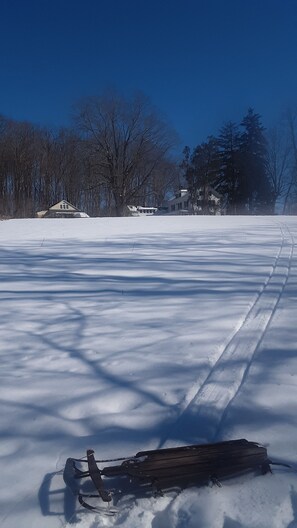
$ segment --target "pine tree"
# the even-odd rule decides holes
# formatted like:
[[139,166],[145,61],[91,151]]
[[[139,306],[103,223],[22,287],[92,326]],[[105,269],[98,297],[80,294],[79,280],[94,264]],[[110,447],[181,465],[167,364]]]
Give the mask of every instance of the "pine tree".
[[266,142],[264,134],[264,129],[261,123],[261,118],[259,114],[256,114],[251,107],[247,114],[243,119],[241,125],[245,129],[241,135],[240,146],[240,159],[242,175],[241,181],[242,195],[245,201],[248,214],[263,214],[272,212],[272,199],[271,188],[267,174],[266,168],[267,152]]
[[240,133],[237,125],[230,121],[225,124],[220,131],[218,139],[220,165],[219,178],[217,189],[225,198],[226,210],[227,214],[238,214],[244,210],[244,200],[241,177],[242,173],[240,166]]
[[185,157],[186,169],[185,178],[187,182],[189,192],[192,204],[197,205],[198,200],[201,207],[201,214],[210,214],[210,205],[208,191],[209,193],[209,187],[216,187],[218,179],[219,163],[218,145],[217,140],[213,137],[209,137],[207,142],[202,143],[195,148],[190,158],[189,151],[184,151]]

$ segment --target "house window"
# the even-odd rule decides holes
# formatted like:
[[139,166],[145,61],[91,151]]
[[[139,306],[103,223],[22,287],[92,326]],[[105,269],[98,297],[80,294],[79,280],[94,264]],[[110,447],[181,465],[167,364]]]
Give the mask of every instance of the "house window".
[[171,205],[171,211],[175,211],[175,205],[173,205],[175,204]]
[[188,201],[184,201],[184,209],[187,209],[188,207]]

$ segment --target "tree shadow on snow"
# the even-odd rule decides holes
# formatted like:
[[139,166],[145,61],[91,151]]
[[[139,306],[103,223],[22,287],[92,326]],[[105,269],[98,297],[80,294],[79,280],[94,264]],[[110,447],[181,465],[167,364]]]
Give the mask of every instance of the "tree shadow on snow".
[[[169,347],[184,334],[182,319],[190,301],[198,309],[194,314],[187,312],[187,317],[192,317],[193,334],[199,332],[197,321],[203,311],[203,299],[209,299],[214,303],[225,303],[229,296],[250,299],[264,282],[273,261],[273,255],[262,255],[259,263],[258,244],[249,243],[249,248],[224,230],[224,240],[219,232],[211,241],[208,234],[182,236],[178,242],[160,234],[152,237],[142,237],[142,242],[135,243],[128,237],[122,237],[122,242],[75,242],[55,241],[52,246],[0,249],[0,257],[4,312],[1,321],[3,327],[16,321],[15,335],[19,335],[22,346],[20,350],[14,350],[14,371],[37,380],[46,373],[63,382],[64,370],[60,368],[59,358],[67,357],[82,367],[69,372],[71,391],[66,388],[61,401],[34,402],[20,401],[3,403],[25,416],[23,424],[32,424],[36,419],[50,417],[56,425],[43,433],[42,428],[35,432],[17,425],[11,434],[38,444],[53,441],[71,456],[83,456],[87,448],[96,448],[101,456],[110,445],[119,446],[127,452],[115,452],[114,456],[131,456],[131,445],[138,445],[138,451],[156,443],[156,439],[169,440],[172,444],[197,443],[202,427],[206,431],[211,429],[217,418],[207,409],[203,423],[203,411],[198,420],[196,413],[184,417],[183,425],[170,433],[170,427],[178,412],[174,404],[168,403],[162,394],[166,382],[180,376],[186,379],[187,370],[192,370],[192,377],[197,380],[208,366],[201,361],[198,365],[177,361],[169,351],[165,359],[154,368],[140,368],[144,357],[153,351],[161,356],[167,344],[159,336],[158,320],[170,305],[176,316],[170,325]],[[76,498],[64,487],[61,475],[47,473],[38,492],[42,515],[63,515],[67,522],[76,522]],[[153,321],[134,321],[133,332],[151,333],[155,324],[155,333],[149,346],[145,344],[139,351],[139,359],[135,360],[138,344],[126,343],[117,327],[116,317],[108,312],[110,306],[118,308],[122,313],[132,312],[128,324],[133,322],[132,303],[138,301],[144,311],[147,303],[158,303],[159,311]],[[97,340],[99,352],[102,338],[112,346],[106,355],[110,361],[119,361],[119,372],[106,366],[101,355],[90,354],[86,342],[91,331]],[[120,395],[113,399],[115,407],[122,392],[131,395],[135,403],[122,409],[96,407],[89,412],[90,402],[106,398],[106,393]],[[161,410],[153,424],[140,419],[143,403]],[[135,377],[122,370],[123,357],[133,357],[138,369]],[[48,355],[48,351],[56,351],[57,363],[32,366],[36,358]],[[84,378],[94,384],[85,394],[76,395],[75,386]],[[21,360],[26,346],[29,355],[32,344],[36,356],[26,363]],[[6,358],[10,376],[12,356],[10,349],[1,357]],[[237,528],[236,521],[226,517],[224,528]],[[110,324],[110,329],[101,330],[100,325],[103,315]],[[84,434],[71,434],[77,425],[83,430]],[[27,322],[23,330],[19,330],[18,323]],[[280,247],[273,240],[275,255]],[[160,253],[161,258],[152,257],[153,252]],[[79,414],[79,408],[85,408],[87,412]],[[266,418],[275,420],[275,414]],[[126,299],[134,301],[125,305]],[[7,335],[10,341],[13,331]],[[152,379],[156,385],[148,385]],[[76,410],[70,416],[69,409]]]
[[288,524],[287,528],[297,528],[297,493],[293,486],[291,486],[290,495],[292,508],[293,516],[293,520]]
[[224,519],[224,523],[222,528],[245,528],[245,526],[237,521],[227,516]]

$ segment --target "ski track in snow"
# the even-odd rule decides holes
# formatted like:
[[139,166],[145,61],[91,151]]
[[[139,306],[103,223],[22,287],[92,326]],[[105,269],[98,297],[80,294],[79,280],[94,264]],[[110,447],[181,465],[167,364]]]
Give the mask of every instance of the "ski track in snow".
[[[246,314],[240,320],[228,342],[223,344],[202,384],[197,381],[189,389],[179,406],[171,427],[169,426],[159,447],[177,445],[176,440],[180,443],[194,443],[219,440],[222,426],[232,403],[240,392],[247,378],[253,361],[262,344],[286,287],[290,276],[295,243],[294,238],[288,226],[278,221],[274,221],[275,226],[280,229],[280,242],[274,257],[274,261],[265,281],[258,285],[258,292],[254,292],[250,298],[251,304]],[[84,510],[80,517],[81,510],[75,509],[73,515],[65,521],[65,517],[62,513],[42,518],[45,526],[93,528],[119,526],[136,526],[160,528],[171,526],[175,528],[183,528],[191,525],[212,528],[234,526],[259,527],[259,523],[250,520],[250,524],[239,524],[235,517],[228,521],[229,510],[231,516],[234,509],[242,507],[242,497],[254,495],[245,492],[249,487],[249,480],[242,496],[240,490],[226,486],[223,491],[222,508],[217,511],[215,499],[216,490],[203,490],[199,500],[197,500],[196,491],[164,496],[154,502],[154,499],[136,500],[134,496],[125,498],[120,505],[119,515],[110,518],[103,515],[89,514]],[[279,499],[283,501],[272,527],[282,528],[297,525],[288,494],[286,488],[287,484],[284,480],[284,492]],[[23,515],[26,524],[26,515],[27,501],[33,494],[32,488],[29,494],[16,501],[13,509],[0,519],[1,528],[11,526],[12,513]],[[266,491],[256,504],[262,507],[268,497],[270,510],[277,505],[277,491],[274,496],[270,489],[274,485],[267,480]],[[52,474],[43,482],[50,484],[53,476],[59,477],[58,484],[62,481],[61,473],[58,469],[60,465],[60,456],[57,460],[57,472]],[[255,493],[265,487],[265,483],[258,487],[256,482]],[[49,484],[49,497],[54,499],[56,491],[51,492]],[[253,502],[247,510],[248,516],[253,508]],[[210,521],[207,521],[205,512],[208,512]],[[240,505],[235,504],[234,495]],[[272,526],[264,523],[263,528]],[[290,498],[295,496],[294,488]],[[252,483],[249,490],[253,490]],[[294,520],[290,522],[293,514]]]
[[[193,443],[219,441],[220,429],[230,406],[240,391],[248,374],[254,357],[262,342],[279,303],[290,275],[291,265],[295,245],[294,238],[287,226],[278,223],[281,233],[281,242],[269,275],[261,286],[248,311],[238,326],[211,369],[203,383],[198,387],[193,385],[188,392],[179,407],[180,413],[172,428],[168,430],[168,436],[160,443],[159,448],[172,446],[170,438],[177,436],[181,440],[183,435],[187,444],[193,432],[193,419],[197,424],[197,430],[193,439]],[[94,521],[94,527],[120,525],[131,516],[135,506],[133,497],[128,499],[121,506],[121,513],[115,517],[109,519],[103,516],[98,524]],[[165,500],[164,509],[159,511],[167,522],[174,508],[174,504],[179,501],[179,494],[162,498]],[[63,527],[69,526],[69,521]],[[181,520],[181,526],[186,525]],[[174,435],[175,431],[178,431],[178,435]]]
[[[239,392],[249,372],[253,359],[264,338],[289,278],[295,243],[293,236],[287,225],[278,223],[281,234],[281,243],[270,273],[258,293],[247,313],[201,385],[191,387],[180,406],[180,413],[169,433],[161,442],[159,448],[172,445],[170,439],[175,437],[175,431],[179,432],[179,437],[183,436],[188,443],[191,436],[193,443],[218,441],[222,424],[230,406]],[[197,422],[197,429],[193,437],[193,421]]]

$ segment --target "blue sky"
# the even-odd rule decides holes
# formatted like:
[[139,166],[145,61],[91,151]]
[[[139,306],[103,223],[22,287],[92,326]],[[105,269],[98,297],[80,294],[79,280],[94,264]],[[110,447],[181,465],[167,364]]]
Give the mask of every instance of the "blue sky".
[[168,119],[180,136],[181,148],[187,144],[193,147],[212,134],[216,134],[223,123],[229,120],[240,121],[250,105],[261,114],[266,127],[273,125],[288,106],[297,108],[297,0],[0,0],[0,113],[18,120],[26,120],[45,126],[67,126],[70,122],[72,105],[82,97],[100,94],[111,86],[128,95],[140,90],[145,93]]

